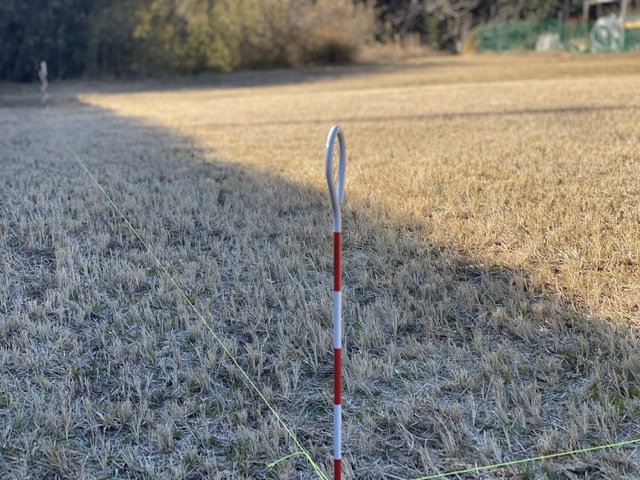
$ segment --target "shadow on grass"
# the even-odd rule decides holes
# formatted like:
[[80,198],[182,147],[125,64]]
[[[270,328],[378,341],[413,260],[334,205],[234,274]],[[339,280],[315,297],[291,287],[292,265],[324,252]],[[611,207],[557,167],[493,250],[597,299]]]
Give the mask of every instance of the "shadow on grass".
[[[15,268],[10,283],[31,282],[19,302],[6,302],[3,313],[16,327],[5,326],[1,338],[6,364],[0,398],[2,439],[0,473],[37,476],[87,474],[138,478],[145,475],[179,478],[314,478],[315,472],[304,456],[295,456],[270,469],[265,465],[300,449],[217,343],[216,334],[325,473],[332,474],[331,221],[327,193],[217,159],[191,139],[92,107],[68,105],[44,118],[59,175],[43,173],[59,187],[49,189],[40,201],[59,201],[61,229],[30,244],[18,218],[9,217],[10,204],[22,198],[16,183],[2,182],[13,194],[3,199],[2,222],[5,255],[17,265],[33,265],[32,270]],[[502,265],[488,265],[463,253],[455,246],[432,243],[428,221],[402,224],[382,208],[348,195],[344,208],[344,438],[345,478],[409,478],[626,440],[636,435],[640,409],[638,331],[585,316],[575,304],[548,285],[534,284],[529,273]],[[616,449],[489,471],[488,477],[542,473],[577,478],[640,475],[638,449]],[[76,152],[203,316],[206,328],[69,153]],[[47,319],[68,340],[64,357],[50,351],[52,340],[31,324]],[[68,423],[53,429],[35,408],[47,404]],[[35,358],[33,364],[19,366],[10,351]],[[38,251],[54,251],[47,262],[36,262]],[[38,363],[38,355],[51,355],[58,364]],[[33,332],[31,340],[20,341],[20,328]],[[51,156],[33,160],[35,173]],[[64,391],[72,401],[54,406]],[[53,231],[51,215],[40,218]],[[61,300],[49,299],[62,291]]]

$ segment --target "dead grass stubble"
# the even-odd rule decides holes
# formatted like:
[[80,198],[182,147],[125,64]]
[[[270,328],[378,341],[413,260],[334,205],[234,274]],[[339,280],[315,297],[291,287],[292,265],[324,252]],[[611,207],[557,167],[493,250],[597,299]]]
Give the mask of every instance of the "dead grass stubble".
[[[291,440],[132,234],[74,162],[64,142],[80,154],[217,333],[327,473],[331,471],[331,227],[321,165],[325,131],[336,120],[344,125],[351,154],[345,212],[345,478],[417,477],[431,473],[624,440],[636,437],[640,405],[638,337],[638,188],[637,75],[429,86],[429,67],[399,73],[348,79],[281,87],[88,96],[83,101],[102,107],[59,104],[46,116],[26,108],[2,109],[0,216],[0,359],[0,473],[17,477],[311,478],[314,473],[301,456],[285,461],[269,472],[264,465],[295,450]],[[636,478],[640,461],[637,447],[615,449],[467,476],[473,478],[556,476],[560,478]],[[476,67],[462,61],[457,71]]]

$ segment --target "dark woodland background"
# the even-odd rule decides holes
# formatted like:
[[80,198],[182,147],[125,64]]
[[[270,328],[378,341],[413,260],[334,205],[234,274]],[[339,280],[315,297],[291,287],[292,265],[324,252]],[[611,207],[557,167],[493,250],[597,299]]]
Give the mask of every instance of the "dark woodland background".
[[47,59],[50,79],[82,77],[142,77],[159,72],[187,74],[209,71],[227,71],[242,68],[296,67],[301,65],[351,62],[362,45],[381,43],[401,43],[410,39],[436,51],[459,52],[472,30],[482,24],[525,19],[580,18],[583,0],[241,0],[0,0],[0,80],[26,82],[36,81],[39,61]]

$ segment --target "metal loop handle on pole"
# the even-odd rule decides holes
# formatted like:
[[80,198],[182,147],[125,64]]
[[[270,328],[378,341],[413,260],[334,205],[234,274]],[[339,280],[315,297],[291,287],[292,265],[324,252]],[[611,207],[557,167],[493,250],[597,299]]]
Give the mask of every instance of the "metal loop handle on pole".
[[[329,133],[326,146],[326,173],[333,212],[334,232],[334,278],[333,301],[333,336],[334,358],[334,480],[341,480],[341,429],[342,425],[341,418],[342,390],[341,381],[342,321],[342,293],[341,278],[342,248],[341,217],[340,206],[343,202],[346,167],[346,146],[344,136],[339,126],[334,126]],[[334,147],[336,136],[339,142],[339,160],[337,189],[334,181],[333,170],[333,159]]]
[[[341,232],[341,217],[340,206],[343,202],[346,167],[346,145],[344,135],[340,127],[336,125],[331,129],[327,138],[326,151],[326,173],[330,195],[333,212],[334,228],[334,232]],[[333,149],[335,142],[337,136],[339,144],[339,161],[337,190],[333,176]]]

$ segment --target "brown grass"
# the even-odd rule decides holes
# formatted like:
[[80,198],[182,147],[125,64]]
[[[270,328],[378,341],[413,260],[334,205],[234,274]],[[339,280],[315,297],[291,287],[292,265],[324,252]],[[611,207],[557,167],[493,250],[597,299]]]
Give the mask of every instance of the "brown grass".
[[[390,65],[252,75],[208,76],[175,82],[98,86],[73,84],[59,86],[50,112],[27,107],[28,92],[12,90],[12,100],[0,99],[0,283],[0,357],[0,471],[6,477],[123,478],[313,478],[314,472],[305,456],[294,456],[270,469],[265,465],[299,449],[213,337],[214,331],[327,475],[331,475],[331,221],[323,174],[323,146],[330,125],[343,125],[349,149],[344,225],[345,352],[344,437],[345,478],[409,478],[636,438],[640,405],[639,370],[640,247],[638,193],[639,57],[484,56],[420,60]],[[633,445],[460,476],[464,478],[637,478],[639,449]],[[205,326],[76,162],[72,150],[86,163],[204,318]]]

